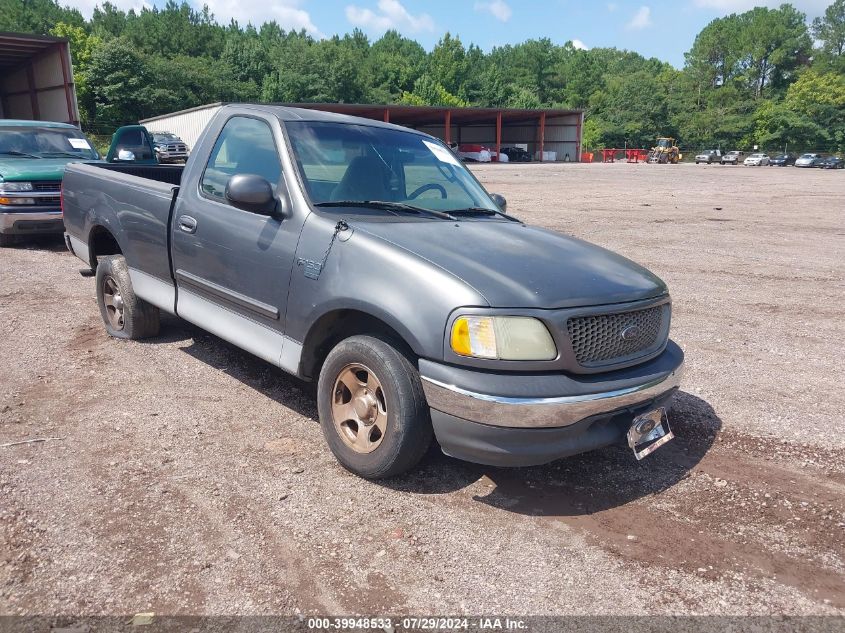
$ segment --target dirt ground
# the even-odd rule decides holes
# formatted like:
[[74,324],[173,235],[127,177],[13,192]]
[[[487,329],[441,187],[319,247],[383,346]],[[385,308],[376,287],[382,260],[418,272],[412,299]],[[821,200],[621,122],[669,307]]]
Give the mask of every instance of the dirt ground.
[[0,613],[7,614],[413,614],[845,614],[845,260],[845,173],[795,169],[619,165],[493,165],[474,168],[488,189],[506,195],[510,211],[524,220],[598,243],[648,266],[668,283],[674,299],[673,337],[687,352],[687,378],[669,416],[678,438],[641,463],[620,446],[534,468],[506,470],[461,463],[432,450],[416,473],[377,484],[356,478],[338,466],[320,436],[310,387],[176,318],[165,320],[161,337],[140,344],[107,338],[95,303],[93,281],[76,273],[81,266],[56,239],[0,251],[0,444],[48,436],[61,440],[0,448]]

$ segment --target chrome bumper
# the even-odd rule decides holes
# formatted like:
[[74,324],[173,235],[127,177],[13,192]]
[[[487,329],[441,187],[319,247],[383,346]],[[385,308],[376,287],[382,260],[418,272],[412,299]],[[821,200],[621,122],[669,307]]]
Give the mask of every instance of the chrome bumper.
[[9,211],[10,207],[0,207],[0,233],[13,228],[16,222],[21,221],[40,222],[62,220],[62,210],[56,210],[32,211],[27,212]]
[[423,388],[430,407],[453,416],[467,420],[492,426],[516,428],[556,428],[569,426],[592,416],[636,405],[661,396],[680,386],[683,370],[682,364],[668,376],[645,384],[619,390],[585,395],[544,398],[525,398],[503,397],[469,391],[422,376]]

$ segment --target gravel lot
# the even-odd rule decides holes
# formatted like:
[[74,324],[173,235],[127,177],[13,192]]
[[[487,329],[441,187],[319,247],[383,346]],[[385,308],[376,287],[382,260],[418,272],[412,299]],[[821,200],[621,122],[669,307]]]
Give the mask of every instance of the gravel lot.
[[0,444],[47,436],[62,440],[0,448],[0,611],[4,614],[389,614],[845,614],[845,362],[845,174],[810,169],[620,165],[493,165],[474,168],[488,189],[508,196],[510,211],[524,220],[599,243],[647,266],[667,281],[674,297],[673,337],[687,352],[687,378],[670,415],[678,439],[639,464],[627,449],[615,447],[536,468],[504,470],[456,462],[433,449],[417,472],[397,480],[370,484],[339,468],[318,431],[312,388],[176,318],[166,319],[160,338],[141,343],[107,339],[95,304],[93,281],[76,274],[81,265],[56,239],[0,251]]

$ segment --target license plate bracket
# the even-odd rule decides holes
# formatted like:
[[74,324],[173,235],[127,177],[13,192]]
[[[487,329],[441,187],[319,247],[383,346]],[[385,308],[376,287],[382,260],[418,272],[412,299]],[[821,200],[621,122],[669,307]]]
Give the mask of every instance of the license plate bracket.
[[669,425],[668,416],[665,408],[661,407],[639,416],[634,419],[627,435],[628,443],[638,461],[646,457],[673,439],[674,435]]

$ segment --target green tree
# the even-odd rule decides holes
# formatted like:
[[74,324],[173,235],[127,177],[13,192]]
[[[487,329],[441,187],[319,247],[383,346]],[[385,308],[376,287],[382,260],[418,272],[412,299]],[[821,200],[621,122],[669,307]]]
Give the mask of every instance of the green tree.
[[816,18],[813,22],[812,27],[813,34],[816,39],[822,42],[821,50],[825,53],[834,57],[841,58],[845,53],[845,0],[835,0],[826,10],[824,16]]
[[55,0],[0,0],[0,32],[5,31],[41,34],[46,35],[50,29],[61,22],[70,25],[81,27],[85,27],[85,22],[80,12],[76,9],[59,5]]
[[400,99],[400,103],[411,105],[433,105],[455,107],[465,107],[470,104],[459,97],[448,92],[445,87],[428,74],[424,74],[415,82],[413,92],[404,92]]
[[98,126],[116,126],[137,121],[150,114],[152,77],[146,57],[139,53],[134,45],[122,38],[116,38],[104,43],[93,52],[84,76],[91,93],[93,108],[93,123]]
[[448,31],[440,40],[429,55],[426,72],[449,93],[458,94],[466,78],[469,69],[465,49],[459,37],[453,37]]
[[372,98],[378,102],[396,102],[404,92],[412,91],[415,82],[422,73],[426,58],[426,51],[419,43],[401,36],[396,30],[389,30],[371,46],[368,58],[366,72],[372,79]]
[[757,98],[762,97],[767,88],[780,89],[785,88],[794,71],[807,64],[811,56],[812,44],[806,23],[806,16],[787,3],[776,9],[770,9],[763,7],[757,7],[740,16],[741,29],[739,42],[744,59],[743,63],[746,79]]
[[94,117],[94,104],[88,81],[87,72],[92,56],[98,47],[102,45],[102,41],[98,36],[88,34],[84,28],[59,21],[50,31],[50,35],[57,37],[66,38],[69,42],[73,68],[73,75],[82,122],[86,123]]

